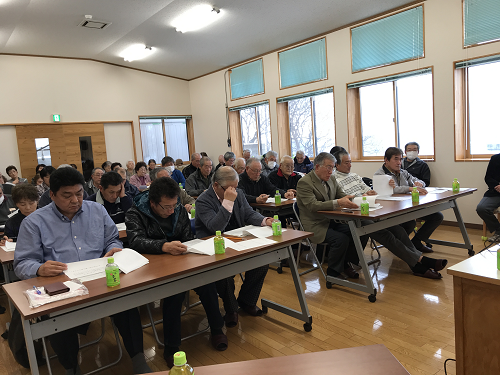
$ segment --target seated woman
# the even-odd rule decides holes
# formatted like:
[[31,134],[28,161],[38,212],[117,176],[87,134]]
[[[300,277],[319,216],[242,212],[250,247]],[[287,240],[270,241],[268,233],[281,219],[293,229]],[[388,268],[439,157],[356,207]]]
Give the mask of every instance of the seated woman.
[[143,191],[147,189],[147,188],[151,183],[151,179],[149,174],[147,170],[147,166],[145,162],[142,161],[137,163],[134,169],[135,169],[136,174],[131,177],[130,179],[130,183],[135,186],[141,191]]

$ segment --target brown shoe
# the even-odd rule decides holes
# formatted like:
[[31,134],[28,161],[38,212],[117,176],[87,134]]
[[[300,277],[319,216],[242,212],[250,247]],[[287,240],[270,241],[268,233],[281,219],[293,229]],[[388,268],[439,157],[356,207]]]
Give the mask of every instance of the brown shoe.
[[437,270],[437,272],[444,269],[446,266],[448,262],[446,259],[436,259],[434,267],[433,267],[436,272]]
[[212,335],[211,337],[211,341],[212,345],[216,350],[221,351],[225,351],[228,347],[228,340],[226,335],[224,334],[220,334],[216,335]]
[[416,276],[432,279],[441,279],[442,277],[442,275],[434,270],[430,269],[427,269],[424,274],[414,272],[413,274]]
[[355,279],[359,279],[359,273],[355,271],[352,267],[349,267],[344,269],[344,273],[348,278]]
[[424,245],[421,246],[423,247],[417,250],[421,251],[423,253],[433,253],[434,251],[430,248]]
[[262,310],[257,306],[255,305],[253,306],[247,306],[241,307],[241,309],[251,316],[262,316],[263,314]]
[[238,314],[237,312],[233,312],[231,313],[226,313],[226,316],[225,314],[224,319],[226,327],[231,328],[236,326],[238,322]]

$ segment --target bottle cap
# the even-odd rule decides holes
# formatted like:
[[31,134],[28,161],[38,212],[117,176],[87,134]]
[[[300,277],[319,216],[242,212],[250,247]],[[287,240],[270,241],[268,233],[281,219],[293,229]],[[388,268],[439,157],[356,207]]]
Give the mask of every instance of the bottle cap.
[[216,231],[216,236],[221,236],[221,231]]
[[457,181],[457,178],[454,178],[454,181]]
[[192,207],[195,208],[195,203],[194,204],[193,202]]
[[278,215],[274,215],[274,220],[278,220]]
[[279,194],[279,190],[276,190],[276,194]]
[[187,363],[186,359],[186,355],[185,352],[181,351],[177,352],[176,352],[173,357],[174,359],[174,365],[177,366],[181,366]]
[[362,200],[365,201],[366,201],[366,196],[364,196]]
[[108,264],[110,264],[114,263],[114,258],[112,257],[108,257]]

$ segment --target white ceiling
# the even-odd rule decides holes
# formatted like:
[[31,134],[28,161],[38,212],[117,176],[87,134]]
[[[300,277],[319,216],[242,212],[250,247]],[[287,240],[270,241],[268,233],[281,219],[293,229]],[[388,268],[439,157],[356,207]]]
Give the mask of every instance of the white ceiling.
[[[102,0],[0,0],[0,53],[41,55],[86,58],[98,60],[186,79],[190,79],[234,64],[279,48],[413,2],[413,0]],[[207,3],[222,10],[220,20],[202,30],[181,34],[171,26],[171,22],[185,10],[201,3]],[[118,54],[133,43],[141,43],[155,47],[157,52],[144,60],[125,62]],[[94,20],[108,21],[113,23],[102,31],[77,27],[85,15],[93,15]]]

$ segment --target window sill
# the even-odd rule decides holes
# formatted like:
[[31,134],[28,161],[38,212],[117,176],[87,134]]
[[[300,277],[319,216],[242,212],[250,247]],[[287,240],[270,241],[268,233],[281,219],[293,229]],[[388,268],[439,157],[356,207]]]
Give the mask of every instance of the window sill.
[[479,157],[477,158],[455,158],[455,162],[489,162],[490,160],[490,158]]

